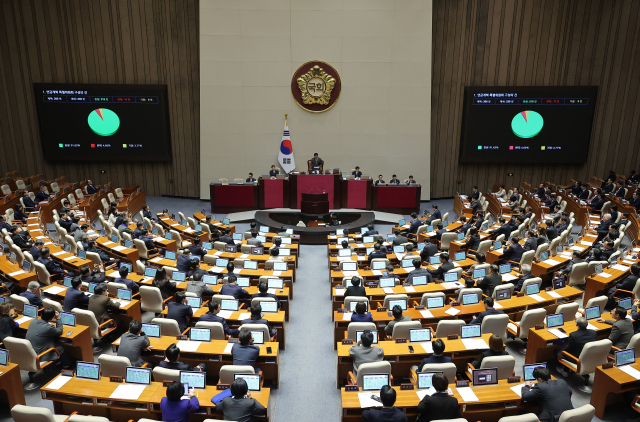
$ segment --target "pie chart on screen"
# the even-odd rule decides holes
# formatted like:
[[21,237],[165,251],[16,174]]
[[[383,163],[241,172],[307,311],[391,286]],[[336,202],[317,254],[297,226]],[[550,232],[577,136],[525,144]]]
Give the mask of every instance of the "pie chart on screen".
[[539,134],[543,127],[544,121],[541,115],[535,111],[527,110],[528,111],[523,111],[514,116],[511,123],[512,130],[515,135],[521,138],[531,138]]
[[117,132],[120,124],[120,120],[117,114],[110,109],[102,108],[92,110],[88,117],[88,123],[92,131],[98,135],[103,136],[110,136]]

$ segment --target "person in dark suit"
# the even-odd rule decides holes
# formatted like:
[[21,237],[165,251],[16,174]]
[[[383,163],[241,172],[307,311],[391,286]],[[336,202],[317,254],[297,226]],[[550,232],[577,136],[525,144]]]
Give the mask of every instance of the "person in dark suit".
[[[151,349],[149,338],[142,331],[142,324],[138,319],[133,319],[129,325],[129,331],[122,335],[119,348],[118,349],[117,356],[127,357],[133,366],[138,367],[142,367],[146,362],[141,358],[142,351],[147,351]],[[152,366],[151,362],[149,365]]]
[[379,233],[378,231],[374,229],[374,225],[372,224],[371,224],[366,228],[369,230],[361,235],[365,236],[369,236],[378,235]]
[[32,281],[28,283],[27,290],[19,294],[19,296],[23,297],[29,300],[30,304],[38,307],[38,309],[43,308],[44,306],[39,293],[40,283],[36,281]]
[[518,279],[515,284],[514,291],[519,292],[522,290],[525,281],[529,279],[534,278],[534,275],[531,274],[531,266],[526,264],[521,266],[521,272],[522,274]]
[[471,201],[471,206],[470,206],[472,215],[473,214],[476,214],[482,211],[482,205],[478,199],[472,198]]
[[422,372],[424,365],[429,364],[447,363],[451,362],[451,356],[443,356],[445,348],[445,343],[441,339],[437,339],[432,342],[432,347],[434,354],[426,358],[424,358],[418,368],[418,372]]
[[431,395],[425,395],[418,405],[417,409],[418,415],[416,422],[429,422],[433,420],[446,420],[462,418],[457,398],[448,395],[448,389],[449,379],[442,373],[436,373],[432,379],[432,384],[436,392]]
[[256,247],[263,247],[263,246],[262,242],[258,239],[257,240],[258,232],[254,230],[253,229],[250,233],[252,237],[248,239],[247,239],[246,243],[249,245]]
[[[63,346],[56,346],[55,343],[63,333],[63,325],[60,319],[59,312],[51,307],[49,307],[43,310],[40,318],[31,321],[26,333],[26,339],[29,340],[36,354],[38,355],[54,347],[60,353],[60,357],[57,364],[62,364],[63,369],[71,367],[71,361]],[[56,354],[52,351],[41,357],[41,361],[47,361],[57,359]],[[51,325],[52,321],[55,325]]]
[[165,351],[165,359],[159,363],[159,367],[175,370],[184,371],[197,371],[202,372],[206,371],[206,366],[203,362],[194,367],[190,367],[189,365],[179,360],[181,350],[177,347],[176,343],[172,343]]
[[[40,186],[39,191],[36,193],[35,198],[35,202],[38,203],[44,201],[48,201],[49,197],[49,196],[45,191],[45,186],[43,185],[44,186]],[[26,199],[23,199],[27,208],[31,207],[31,205],[27,205],[26,203]],[[28,192],[26,191],[24,193],[28,198]],[[29,197],[29,201],[31,201],[30,199]]]
[[490,274],[482,279],[477,281],[477,286],[482,289],[486,296],[491,297],[496,286],[501,285],[502,283],[502,278],[499,272],[499,267],[496,265],[490,265]]
[[546,194],[545,193],[544,183],[540,183],[538,188],[535,193],[538,197],[542,197]]
[[239,343],[235,343],[232,348],[233,365],[247,365],[256,368],[256,362],[260,352],[260,350],[258,346],[253,345],[254,340],[252,336],[251,331],[246,328],[242,328],[239,333]]
[[418,219],[418,215],[414,211],[411,215],[412,220],[409,227],[408,232],[415,235],[416,234],[418,229],[424,222],[424,221]]
[[41,256],[41,251],[44,247],[44,241],[39,239],[35,241],[33,245],[29,251],[35,261],[38,261]]
[[605,238],[609,231],[609,229],[613,221],[610,214],[606,213],[608,214],[604,214],[600,223],[595,229],[598,234],[598,238],[597,238],[596,242],[598,242]]
[[495,234],[498,236],[504,234],[505,238],[509,237],[512,231],[512,227],[507,224],[506,225],[506,220],[502,217],[500,217],[498,221],[500,226],[498,229],[491,230],[487,231],[491,234]]
[[230,235],[231,231],[231,228],[228,227],[224,229],[224,235],[220,236],[219,240],[217,241],[223,242],[230,245],[234,245],[235,247],[235,243],[233,239]]
[[93,184],[91,180],[87,180],[86,183],[86,192],[90,195],[92,195],[98,192],[98,191],[94,185]]
[[132,294],[135,294],[139,292],[139,285],[131,279],[128,279],[129,270],[127,266],[123,266],[118,269],[119,277],[115,278],[113,282],[126,285],[128,289],[132,291]]
[[50,253],[49,248],[45,247],[41,249],[41,255],[38,261],[44,265],[51,276],[55,276],[51,280],[60,280],[66,275],[73,275],[73,273],[70,273],[66,270],[62,269],[60,265],[50,259]]
[[381,175],[379,175],[377,180],[375,181],[374,185],[377,186],[380,184],[384,184],[387,183],[383,180],[383,176]]
[[[597,339],[597,332],[593,330],[588,330],[588,321],[583,317],[578,317],[575,322],[578,330],[569,334],[569,339],[563,350],[572,356],[579,357],[585,345],[589,342],[596,341]],[[570,370],[562,365],[557,365],[556,368],[560,374],[566,378],[570,375]],[[560,355],[561,349],[556,349],[557,351],[556,356]],[[572,360],[571,357],[565,355],[564,359]]]
[[268,292],[269,288],[268,287],[268,282],[264,280],[259,282],[258,286],[259,292],[253,295],[252,298],[272,298],[276,301],[277,305],[277,308],[280,309],[281,308],[281,304],[278,298],[275,294],[271,293]]
[[206,251],[202,249],[200,245],[201,241],[200,237],[195,237],[193,240],[193,244],[188,246],[187,248],[190,252],[192,255],[196,255],[197,256],[202,257],[206,255]]
[[363,301],[359,301],[356,305],[353,313],[351,318],[351,322],[373,322],[372,314],[368,312],[367,303]]
[[279,174],[279,170],[276,169],[275,165],[272,165],[270,171],[269,170],[269,175],[271,179],[275,179]]
[[[607,260],[607,262],[610,258],[616,251],[614,248],[614,242],[610,241],[606,241],[605,243],[604,241],[604,247],[605,248],[601,249],[600,260]],[[598,248],[594,248],[594,253],[595,255],[595,250]]]
[[477,186],[473,186],[473,190],[472,192],[468,197],[469,200],[473,199],[475,200],[479,199],[480,194]]
[[615,196],[619,198],[624,198],[625,196],[625,189],[622,181],[618,181],[616,184],[616,189]]
[[631,170],[629,175],[628,180],[633,183],[637,183],[640,182],[640,174],[638,174],[635,170]]
[[167,313],[166,318],[171,319],[177,321],[179,326],[180,332],[184,332],[188,328],[190,320],[193,314],[193,310],[186,301],[186,295],[184,291],[179,291],[174,294],[174,302],[168,302],[167,305],[168,310]]
[[417,183],[414,179],[412,175],[410,175],[407,182],[407,185],[415,184]]
[[318,153],[314,153],[314,155],[312,159],[311,160],[311,169],[314,170],[318,170],[324,165],[324,161],[319,157]]
[[521,396],[524,402],[537,402],[539,411],[537,415],[541,422],[552,422],[557,421],[560,416],[564,411],[574,409],[571,400],[572,391],[564,380],[552,380],[548,369],[544,367],[536,367],[533,371],[533,376],[537,381],[537,385],[532,381],[526,381],[524,386],[522,387]]
[[20,231],[21,231],[19,227],[17,226],[12,226],[11,229],[10,233],[11,235],[11,239],[15,245],[19,247],[22,250],[26,250],[24,251],[30,250],[33,245],[32,242],[28,242],[21,236]]
[[269,332],[272,337],[276,335],[276,328],[271,328],[267,320],[262,318],[262,309],[260,303],[257,303],[251,306],[251,318],[243,320],[242,324],[263,324],[267,326]]
[[629,215],[629,214],[625,212],[623,212],[620,221],[618,222],[619,228],[623,228],[628,224],[629,220],[628,221]]
[[605,193],[609,193],[613,191],[614,190],[614,186],[613,179],[609,178],[606,182],[602,188],[602,191]]
[[383,385],[380,390],[380,400],[383,406],[381,409],[374,408],[370,408],[363,411],[362,418],[363,422],[407,422],[407,418],[404,412],[394,406],[396,399],[396,391],[388,385]]
[[241,332],[237,329],[230,328],[227,324],[225,318],[219,316],[218,314],[220,311],[220,300],[211,300],[208,304],[208,312],[200,317],[199,321],[214,322],[218,322],[222,324],[225,334],[229,336],[237,336]]
[[568,264],[564,269],[560,270],[561,274],[566,275],[570,274],[573,268],[573,265],[585,262],[583,261],[585,260],[580,257],[580,253],[577,251],[573,251],[572,255],[572,259],[568,262]]
[[220,294],[233,296],[236,299],[244,299],[249,298],[249,293],[243,288],[237,285],[237,279],[235,275],[231,274],[226,278],[226,280],[220,291]]
[[503,311],[494,309],[494,300],[490,297],[485,297],[483,300],[485,311],[479,313],[477,316],[475,315],[471,318],[473,318],[470,324],[481,324],[485,316],[503,314]]
[[446,229],[445,230],[442,223],[437,223],[436,239],[440,241],[442,239],[442,235],[448,232]]
[[351,278],[350,286],[348,281],[347,283],[349,286],[346,290],[344,294],[344,298],[351,296],[366,296],[365,288],[361,284],[361,277],[355,276]]
[[408,240],[406,236],[402,235],[400,230],[395,228],[394,233],[396,237],[393,240],[392,244],[395,246],[397,245],[401,245],[405,243],[408,243]]
[[606,320],[602,318],[598,318],[596,321],[600,323],[605,323],[612,326],[611,332],[608,338],[612,342],[614,347],[621,349],[626,349],[632,336],[634,335],[634,329],[632,321],[626,318],[628,312],[623,308],[618,306],[610,312],[613,320]]
[[28,216],[25,212],[24,208],[21,204],[17,204],[15,205],[14,220],[18,220],[22,222],[22,224],[26,224]]
[[639,196],[637,191],[634,191],[632,195],[632,197],[629,202],[629,204],[637,209],[640,209],[640,196]]
[[427,269],[428,273],[435,279],[444,280],[444,274],[449,271],[455,268],[453,262],[449,261],[449,254],[446,252],[442,252],[439,256],[441,265],[435,270]]
[[553,227],[553,223],[550,219],[545,222],[546,224],[546,235],[549,241],[550,242],[558,236],[558,230],[554,225]]
[[358,179],[362,177],[362,173],[359,166],[356,166],[354,171],[350,174],[353,176],[355,176],[356,179]]
[[400,180],[398,179],[397,178],[396,174],[393,174],[391,180],[389,182],[390,185],[398,185],[400,184]]
[[536,251],[537,245],[537,241],[534,233],[532,230],[528,230],[525,234],[525,243],[523,246],[523,251],[527,251],[531,250]]
[[372,260],[377,258],[386,259],[386,252],[381,251],[381,246],[379,243],[375,243],[373,247],[374,251],[370,253],[368,257],[369,261],[369,265],[371,265]]
[[582,189],[578,197],[581,200],[587,200],[589,196],[589,192],[588,185],[586,184],[582,184]]
[[249,422],[255,420],[252,418],[266,415],[266,409],[260,402],[252,398],[246,382],[243,378],[238,378],[230,385],[231,396],[225,398],[215,406],[216,412],[222,413],[224,420],[242,422],[240,421]]
[[507,243],[507,247],[503,249],[503,257],[500,263],[505,264],[509,262],[509,261],[520,262],[520,260],[524,251],[522,247],[517,240],[511,237]]
[[611,217],[612,224],[616,222],[618,218],[618,206],[615,204],[614,204],[610,206],[610,208],[609,213]]
[[106,278],[105,278],[104,274],[101,273],[96,270],[92,271],[90,270],[89,266],[84,266],[80,268],[81,277],[81,281],[87,284],[92,283],[96,284],[104,282]]
[[177,260],[176,267],[179,271],[187,273],[189,271],[191,262],[190,251],[189,249],[183,249],[183,254],[177,256]]
[[[102,324],[110,319],[110,312],[111,312],[120,308],[120,300],[111,300],[107,294],[107,283],[101,283],[95,287],[93,295],[89,297],[88,310],[93,313],[99,325]],[[121,325],[123,321],[119,321]]]
[[478,230],[474,227],[473,226],[470,230],[469,236],[466,240],[465,245],[467,248],[467,250],[472,250],[477,251],[480,243],[480,237],[478,233]]
[[488,357],[505,356],[509,354],[504,350],[504,346],[502,338],[498,335],[494,334],[489,338],[489,349],[482,352],[479,359],[472,362],[472,366],[476,369],[480,369],[483,359]]
[[606,202],[607,201],[598,195],[597,195],[595,196],[594,197],[588,205],[587,203],[587,207],[589,207],[593,210],[599,211],[603,208],[602,207]]
[[120,260],[112,258],[105,252],[101,249],[96,247],[96,243],[94,240],[90,240],[87,244],[87,248],[86,251],[98,254],[102,262],[106,265],[112,263],[116,263],[119,265]]
[[245,183],[252,183],[256,182],[256,180],[253,176],[253,173],[250,172],[248,175],[247,180],[246,178]]
[[142,235],[146,234],[146,231],[143,230],[143,227],[144,223],[139,221],[136,223],[136,227],[134,231],[133,238],[135,239],[139,239]]
[[0,230],[2,229],[6,229],[9,234],[11,226],[7,223],[5,214],[1,214],[0,217]]
[[414,269],[409,273],[405,282],[409,284],[413,285],[413,278],[421,276],[426,276],[427,284],[433,282],[433,278],[429,271],[425,268],[421,268],[421,261],[418,257],[413,260]]
[[460,217],[459,221],[463,223],[461,227],[457,230],[458,233],[462,233],[466,235],[467,229],[468,231],[471,227],[471,224],[469,223],[467,218],[464,215]]
[[79,288],[82,282],[80,276],[77,276],[72,279],[71,283],[72,287],[67,288],[65,296],[63,310],[66,312],[71,312],[74,308],[87,309],[89,300],[89,296],[85,295],[84,292],[80,291]]
[[435,236],[429,237],[425,237],[424,241],[425,245],[420,253],[420,257],[422,261],[427,261],[428,263],[430,257],[436,255],[438,252],[437,240]]

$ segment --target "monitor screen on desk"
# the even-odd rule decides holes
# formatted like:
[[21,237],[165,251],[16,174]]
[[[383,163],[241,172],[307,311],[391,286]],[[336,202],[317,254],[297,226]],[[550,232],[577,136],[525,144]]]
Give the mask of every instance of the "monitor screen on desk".
[[63,281],[63,285],[66,287],[72,287],[72,277],[65,276]]
[[632,305],[632,298],[630,297],[626,298],[620,299],[616,302],[618,302],[618,306],[623,308],[623,309],[627,310],[631,309]]
[[132,271],[132,264],[126,263],[121,263],[120,266],[120,268],[127,268],[130,274]]
[[267,226],[260,226],[259,231],[259,232],[264,233],[268,233],[270,232],[270,228]]
[[275,301],[260,301],[261,308],[263,312],[272,313],[277,313],[278,311],[278,303]]
[[501,289],[496,291],[496,300],[501,301],[499,300],[503,300],[510,299],[512,294],[511,291],[511,289]]
[[145,271],[144,273],[145,277],[155,277],[157,272],[157,268],[145,267]]
[[540,254],[540,261],[546,261],[549,257],[549,251],[545,251]]
[[213,246],[212,242],[203,242],[202,245],[202,249],[209,251],[208,250],[213,250]]
[[254,341],[253,340],[253,344],[264,344],[264,331],[251,331],[252,337]]
[[602,273],[603,271],[603,265],[600,263],[599,263],[595,265],[595,273],[598,274]]
[[405,246],[403,245],[397,245],[393,246],[393,252],[396,254],[401,254],[405,253]]
[[344,229],[337,229],[336,232],[336,236],[343,236],[344,234]]
[[434,231],[434,227],[431,225],[430,225],[426,227],[426,232],[429,233],[433,232]]
[[174,281],[184,282],[186,279],[186,273],[184,272],[178,271],[174,271],[173,270],[171,279]]
[[206,373],[197,371],[180,371],[180,382],[184,384],[189,384],[190,388],[199,389],[206,389]]
[[407,310],[407,300],[405,299],[398,299],[396,300],[389,300],[388,303],[388,309],[391,310],[396,306],[400,306],[404,312],[405,311]]
[[217,283],[217,277],[212,275],[204,275],[202,279],[203,282],[208,285],[216,285]]
[[268,288],[271,289],[283,289],[284,283],[285,282],[281,279],[275,278],[269,278],[268,280],[267,278]]
[[124,245],[127,248],[131,249],[133,246],[133,241],[131,240],[125,240]]
[[8,361],[8,350],[2,349],[0,349],[0,365],[5,366],[7,365]]
[[471,293],[467,294],[463,294],[462,297],[462,304],[464,305],[468,305],[475,304],[479,303],[479,295],[475,293]]
[[232,236],[233,240],[242,240],[243,238],[243,234],[241,233],[233,233]]
[[[267,240],[265,236],[260,235],[255,238],[262,243],[266,243]],[[284,241],[280,243],[285,244],[287,244]]]
[[558,255],[562,253],[563,251],[563,247],[562,245],[558,245],[556,248],[556,254]]
[[623,350],[615,352],[615,356],[616,366],[618,367],[626,365],[635,363],[635,349],[633,348],[631,349]]
[[256,261],[246,260],[242,263],[244,264],[244,269],[251,270],[257,270],[257,266],[258,262]]
[[376,261],[372,262],[372,269],[375,270],[382,270],[386,268],[386,262],[384,261]]
[[161,334],[160,333],[160,325],[158,324],[143,323],[142,326],[142,331],[149,337],[156,338],[160,338]]
[[215,266],[218,267],[222,267],[226,268],[229,262],[229,260],[225,258],[217,258],[216,261]]
[[357,262],[343,262],[342,265],[342,271],[357,271]]
[[97,283],[88,283],[88,289],[89,293],[93,294],[96,286],[99,284]]
[[547,328],[552,328],[564,325],[564,314],[560,313],[561,314],[556,314],[548,315],[547,318]]
[[410,342],[426,342],[431,341],[431,330],[427,328],[427,329],[422,328],[424,329],[410,329],[410,334],[409,338]]
[[239,301],[234,299],[222,299],[220,302],[220,310],[238,311],[239,305]]
[[176,252],[170,251],[165,251],[165,256],[163,257],[167,260],[175,260],[176,258]]
[[189,331],[190,340],[193,341],[211,342],[211,330],[208,328],[198,328],[192,327]]
[[380,288],[389,288],[395,287],[395,278],[380,278],[379,280],[379,284],[378,284]]
[[368,243],[374,243],[374,240],[373,236],[363,236],[363,243],[367,244]]
[[126,289],[119,289],[121,288],[117,289],[117,299],[119,299],[127,301],[131,301],[132,299],[132,290]]
[[202,302],[202,298],[200,297],[192,297],[188,296],[184,299],[186,299],[188,305],[192,308],[197,309],[201,307]]
[[544,363],[533,363],[535,364],[531,364],[525,365],[523,367],[523,375],[524,381],[535,381],[535,379],[533,376],[533,372],[535,368],[540,367],[546,368],[548,364]]
[[465,237],[464,233],[458,233],[457,238],[458,241],[460,241],[464,239]]
[[528,284],[526,287],[526,295],[531,295],[538,294],[540,291],[540,285],[536,283],[532,283],[534,284]]
[[418,251],[422,251],[426,245],[425,243],[419,243],[417,246]]
[[554,290],[557,290],[565,287],[566,285],[566,279],[563,277],[561,277],[557,279],[553,279],[553,286]]
[[456,271],[452,272],[448,272],[444,274],[444,281],[447,282],[455,282],[459,280],[458,272]]
[[25,304],[23,306],[23,315],[26,316],[33,318],[37,318],[38,309],[37,306]]
[[224,248],[224,251],[228,253],[235,253],[237,250],[235,245],[232,245],[226,244]]
[[223,225],[229,225],[230,223],[230,219],[227,218],[223,218],[223,222],[222,220]]
[[236,282],[237,285],[241,287],[249,287],[250,285],[250,278],[248,277],[237,277]]
[[63,246],[65,252],[71,252],[71,245],[67,243],[66,242]]
[[248,390],[251,391],[260,391],[260,375],[258,374],[234,374],[234,380],[240,379],[244,379],[247,384]]
[[60,318],[63,325],[73,327],[77,326],[76,325],[76,314],[71,313],[61,312],[60,314]]
[[456,252],[454,256],[455,261],[461,261],[466,259],[466,253],[464,252]]
[[437,296],[439,297],[427,297],[427,308],[430,309],[439,308],[443,308],[444,306],[444,299],[446,299],[442,296]]
[[601,317],[601,311],[599,306],[593,306],[595,307],[590,307],[585,309],[585,316],[587,320],[589,320],[596,319]]
[[418,382],[417,389],[420,390],[433,388],[432,379],[434,375],[439,374],[443,374],[443,372],[421,372],[417,374],[418,376]]
[[461,337],[462,339],[473,338],[477,338],[481,337],[481,325],[479,324],[473,324],[469,325],[465,325],[461,326]]
[[165,239],[168,240],[172,240],[172,235],[173,237],[172,233],[168,232],[165,232]]
[[151,381],[151,368],[131,367],[126,367],[125,378],[125,383],[130,384],[150,385]]
[[440,259],[439,256],[433,256],[429,257],[429,264],[432,265],[436,265],[440,263]]
[[76,377],[79,378],[91,380],[100,380],[100,364],[98,363],[78,361],[76,367]]
[[413,286],[426,285],[427,283],[427,277],[425,276],[415,276],[414,278],[413,276],[412,282]]
[[[86,259],[86,253],[84,250],[78,249],[77,253],[79,258],[84,259]],[[30,263],[29,262],[25,260],[23,263],[23,269],[25,264],[27,265],[27,268],[24,270],[28,272],[30,267]],[[125,244],[126,246],[126,241]]]
[[362,388],[363,391],[374,391],[379,392],[383,385],[389,385],[390,378],[389,374],[364,374],[362,378],[363,387]]
[[402,262],[402,268],[409,268],[414,267],[413,261],[415,260],[413,259],[403,259]]
[[404,219],[400,219],[398,223],[398,226],[404,226],[406,224],[406,220]]
[[[360,341],[361,337],[365,331],[369,331],[368,330],[364,330],[360,331],[356,331],[356,343]],[[373,337],[373,344],[378,344],[378,332],[376,331],[370,331],[372,333]]]
[[342,249],[338,250],[338,256],[341,257],[350,257],[351,255],[351,250],[348,246],[346,249]]
[[264,248],[262,247],[251,247],[251,252],[250,250],[251,255],[263,255],[264,253]]
[[285,248],[279,248],[279,252],[281,257],[288,256],[292,255],[291,254],[291,249]]
[[473,274],[473,278],[476,279],[481,278],[486,276],[486,268],[483,268],[479,269],[474,269]]
[[290,245],[292,244],[292,240],[291,238],[287,238],[285,237],[286,238],[281,238],[281,244],[284,245]]
[[498,385],[498,368],[485,368],[481,369],[472,370],[472,378],[474,387],[480,386],[493,385]]
[[500,270],[500,274],[504,274],[512,272],[511,271],[511,265],[509,264],[502,264],[504,265],[500,265],[499,270]]
[[493,243],[494,249],[494,250],[498,250],[502,248],[502,242],[498,241],[497,241]]

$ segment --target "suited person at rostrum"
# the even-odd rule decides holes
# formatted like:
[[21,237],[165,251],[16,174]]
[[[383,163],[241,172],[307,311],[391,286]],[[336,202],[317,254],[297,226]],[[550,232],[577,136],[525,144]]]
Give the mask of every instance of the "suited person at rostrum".
[[356,179],[360,179],[362,177],[362,173],[359,166],[356,166],[354,171],[352,172],[352,176],[355,176]]
[[542,366],[534,368],[533,375],[537,382],[531,381],[526,381],[521,392],[522,399],[526,402],[537,402],[539,410],[538,417],[541,422],[552,422],[557,421],[560,416],[564,411],[573,409],[571,398],[572,391],[564,380],[552,380],[548,369]]
[[248,177],[245,182],[246,183],[252,183],[256,182],[256,180],[253,176],[253,173],[249,173]]
[[605,323],[612,326],[611,332],[608,338],[613,344],[614,347],[621,349],[626,349],[632,336],[634,335],[634,329],[632,321],[626,317],[628,312],[623,308],[618,306],[610,312],[613,320],[606,320],[602,318],[598,318],[596,321],[600,323]]
[[279,170],[276,169],[274,164],[273,166],[272,164],[271,169],[269,172],[269,175],[271,179],[275,179],[279,174]]

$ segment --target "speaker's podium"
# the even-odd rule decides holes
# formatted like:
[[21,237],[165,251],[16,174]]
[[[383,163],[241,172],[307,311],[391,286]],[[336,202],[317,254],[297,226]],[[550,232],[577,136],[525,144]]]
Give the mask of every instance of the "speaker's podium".
[[328,193],[301,193],[301,212],[304,214],[329,214],[329,202]]

